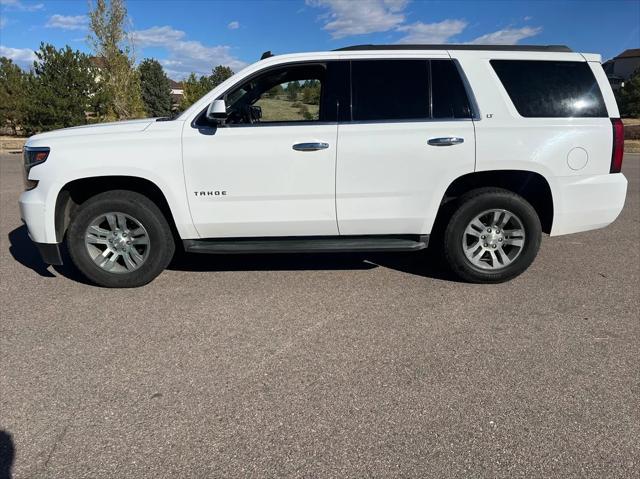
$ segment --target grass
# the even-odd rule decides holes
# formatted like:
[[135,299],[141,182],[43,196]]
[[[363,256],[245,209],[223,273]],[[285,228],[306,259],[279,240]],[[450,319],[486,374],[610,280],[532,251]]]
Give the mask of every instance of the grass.
[[305,104],[298,102],[293,102],[285,99],[275,98],[262,98],[254,104],[261,107],[263,116],[261,120],[265,122],[274,121],[304,121],[305,119],[301,110],[301,105],[307,108],[313,119],[318,119],[319,113],[319,105]]

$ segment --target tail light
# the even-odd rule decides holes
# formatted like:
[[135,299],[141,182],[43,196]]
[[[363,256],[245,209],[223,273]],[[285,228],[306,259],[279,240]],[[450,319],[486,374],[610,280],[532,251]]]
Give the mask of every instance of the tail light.
[[620,173],[622,167],[624,148],[624,126],[622,120],[618,118],[611,119],[613,132],[613,143],[610,173]]

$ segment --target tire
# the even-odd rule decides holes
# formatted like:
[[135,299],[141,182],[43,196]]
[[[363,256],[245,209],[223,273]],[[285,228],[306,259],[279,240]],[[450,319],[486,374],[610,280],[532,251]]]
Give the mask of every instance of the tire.
[[67,246],[71,260],[81,273],[89,280],[99,286],[125,288],[142,286],[150,282],[162,272],[172,259],[175,249],[175,242],[170,228],[165,217],[158,207],[147,197],[138,193],[126,190],[113,190],[96,195],[80,205],[73,217],[66,236]]
[[457,201],[457,207],[451,216],[444,232],[443,241],[443,251],[446,262],[450,268],[459,278],[471,283],[497,283],[507,281],[523,273],[533,262],[539,249],[541,240],[541,223],[535,209],[522,197],[510,191],[498,188],[479,188],[464,195]]

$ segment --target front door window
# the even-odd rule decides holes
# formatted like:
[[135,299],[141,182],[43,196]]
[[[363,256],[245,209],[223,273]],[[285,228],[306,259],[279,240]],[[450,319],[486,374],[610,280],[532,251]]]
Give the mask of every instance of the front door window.
[[248,81],[226,95],[226,99],[228,113],[227,124],[231,125],[269,123],[290,123],[319,121],[321,116],[320,107],[325,75],[325,65],[303,65],[273,70]]

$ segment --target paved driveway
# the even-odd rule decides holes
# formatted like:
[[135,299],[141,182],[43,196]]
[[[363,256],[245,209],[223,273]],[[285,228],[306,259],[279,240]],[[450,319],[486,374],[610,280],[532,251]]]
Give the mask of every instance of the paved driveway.
[[608,229],[558,238],[545,237],[539,257],[527,274],[507,284],[488,286],[457,283],[433,266],[419,266],[420,256],[376,256],[330,255],[218,257],[198,256],[182,260],[148,286],[133,290],[107,290],[85,285],[69,267],[47,268],[41,263],[20,222],[16,202],[21,189],[19,154],[0,156],[0,312],[0,478],[11,464],[14,477],[479,477],[638,477],[640,466],[640,196],[640,155],[626,155],[625,172],[631,182],[626,206],[620,218]]

